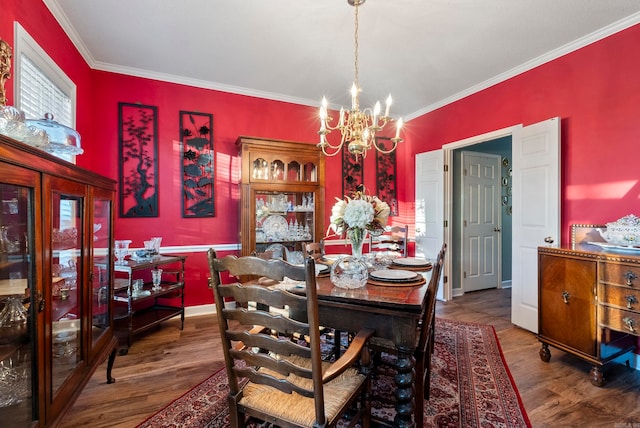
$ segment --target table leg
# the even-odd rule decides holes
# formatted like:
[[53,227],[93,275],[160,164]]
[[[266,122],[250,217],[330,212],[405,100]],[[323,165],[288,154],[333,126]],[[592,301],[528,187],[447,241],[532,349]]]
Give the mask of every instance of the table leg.
[[396,392],[395,390],[396,406],[396,415],[394,421],[394,426],[403,428],[408,427],[415,427],[412,418],[414,411],[414,386],[415,382],[414,375],[415,359],[411,349],[404,347],[398,347],[398,356],[396,362],[396,368],[397,372],[395,376]]

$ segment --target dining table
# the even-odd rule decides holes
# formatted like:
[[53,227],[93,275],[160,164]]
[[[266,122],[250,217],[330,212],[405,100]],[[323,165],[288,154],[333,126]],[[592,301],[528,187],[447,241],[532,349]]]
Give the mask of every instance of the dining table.
[[318,294],[319,316],[321,325],[341,331],[354,332],[366,327],[375,330],[374,336],[394,343],[398,353],[395,365],[397,371],[395,378],[396,415],[393,422],[394,427],[414,427],[412,418],[414,411],[414,392],[415,378],[413,369],[415,365],[414,353],[418,337],[418,325],[426,308],[429,281],[432,270],[428,267],[419,272],[425,279],[421,284],[412,286],[399,283],[389,283],[381,286],[379,282],[369,281],[362,288],[348,289],[335,286],[328,275],[319,275],[316,280]]

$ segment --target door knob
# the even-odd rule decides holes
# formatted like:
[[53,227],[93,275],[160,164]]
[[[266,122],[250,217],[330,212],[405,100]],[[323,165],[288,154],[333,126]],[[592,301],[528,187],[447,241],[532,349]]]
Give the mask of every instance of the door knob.
[[550,244],[551,244],[555,241],[554,240],[551,236],[548,236],[544,238],[544,242]]
[[502,230],[498,227],[496,227],[492,230],[495,232],[499,232]]

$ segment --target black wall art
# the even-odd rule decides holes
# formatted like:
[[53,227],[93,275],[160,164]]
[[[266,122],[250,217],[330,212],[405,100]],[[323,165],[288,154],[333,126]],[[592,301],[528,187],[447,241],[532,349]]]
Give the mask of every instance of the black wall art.
[[214,202],[214,161],[213,138],[213,118],[212,114],[183,111],[180,111],[181,160],[182,178],[182,217],[187,218],[215,217]]
[[348,150],[345,146],[342,151],[342,171],[343,183],[342,187],[343,195],[350,196],[352,192],[356,191],[358,186],[364,184],[364,178],[363,159],[360,155],[357,160]]
[[[396,151],[387,154],[376,151],[376,184],[377,186],[376,193],[378,197],[389,205],[390,209],[390,216],[398,216],[398,207],[396,189]],[[393,144],[389,138],[377,137],[377,145],[385,150],[390,150]]]
[[126,103],[119,103],[119,213],[120,217],[158,217],[158,165],[157,161],[158,147],[158,136],[157,107]]

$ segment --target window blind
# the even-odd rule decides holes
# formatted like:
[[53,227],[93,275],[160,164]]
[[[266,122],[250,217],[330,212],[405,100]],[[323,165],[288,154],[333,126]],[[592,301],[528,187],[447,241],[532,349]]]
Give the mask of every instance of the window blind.
[[71,99],[29,59],[26,55],[22,54],[20,58],[21,64],[21,72],[19,86],[20,107],[25,113],[27,119],[43,119],[46,112],[54,115],[54,120],[63,125],[73,127],[73,116]]

